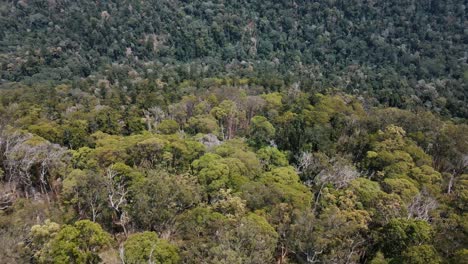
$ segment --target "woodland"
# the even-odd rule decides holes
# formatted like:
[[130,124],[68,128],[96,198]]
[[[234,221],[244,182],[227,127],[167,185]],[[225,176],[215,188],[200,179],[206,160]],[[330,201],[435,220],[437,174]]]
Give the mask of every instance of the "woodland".
[[0,2],[0,263],[136,263],[174,264],[179,263],[275,263],[279,264],[326,263],[412,264],[467,263],[468,255],[468,28],[465,0],[400,0],[378,1],[367,0],[267,1],[251,0],[213,1],[125,0],[9,0]]

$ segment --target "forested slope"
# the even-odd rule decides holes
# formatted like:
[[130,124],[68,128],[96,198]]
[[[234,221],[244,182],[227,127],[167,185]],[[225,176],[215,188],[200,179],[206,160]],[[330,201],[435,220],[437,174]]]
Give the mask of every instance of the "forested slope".
[[77,90],[65,85],[39,90],[26,87],[1,92],[0,124],[0,169],[2,193],[0,199],[0,257],[7,263],[119,263],[145,263],[150,260],[162,263],[398,263],[459,263],[467,257],[467,179],[468,125],[439,118],[431,112],[369,107],[355,97],[339,93],[324,94],[308,94],[293,86],[285,92],[267,92],[265,87],[234,84],[232,80],[217,80],[232,85],[209,85],[166,105],[163,100],[147,107],[148,98],[165,93],[163,82],[145,80],[139,87],[140,94],[131,95],[109,86],[106,93]]
[[280,1],[74,0],[0,1],[0,263],[213,263],[370,263],[409,264],[465,263],[468,258],[468,193],[467,22],[465,1],[395,0],[386,1],[356,0]]
[[1,2],[0,61],[4,81],[26,80],[30,82],[81,78],[97,72],[108,74],[108,67],[114,63],[127,65],[141,74],[147,74],[147,70],[164,71],[170,65],[177,68],[176,75],[184,79],[225,75],[231,73],[302,81],[308,89],[340,88],[353,93],[369,94],[385,105],[409,108],[419,105],[446,114],[466,117],[468,68],[467,63],[467,18],[465,1],[402,0],[376,1],[353,0],[283,1],[182,1],[152,0],[148,1],[126,0],[122,1],[50,0],[17,0]]

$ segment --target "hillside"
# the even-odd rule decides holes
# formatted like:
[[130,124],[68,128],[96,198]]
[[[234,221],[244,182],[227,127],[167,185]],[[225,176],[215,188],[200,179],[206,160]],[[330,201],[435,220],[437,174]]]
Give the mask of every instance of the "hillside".
[[337,264],[459,264],[468,260],[468,70],[467,61],[468,32],[464,1],[396,0],[243,1],[111,0],[25,0],[0,1],[0,264],[28,263],[89,264],[105,263],[214,264],[297,264],[314,263]]
[[121,1],[16,0],[1,2],[0,7],[0,63],[4,82],[25,80],[29,82],[71,80],[100,72],[104,74],[111,64],[124,64],[144,75],[148,69],[176,67],[178,78],[217,77],[232,73],[236,75],[273,76],[300,81],[309,89],[320,90],[333,87],[352,93],[369,94],[385,105],[410,108],[416,105],[447,115],[466,117],[468,69],[467,62],[468,39],[466,5],[463,0],[439,1],[426,0],[422,1],[405,0],[373,1],[354,0],[350,1],[321,0],[317,1],[154,1],[125,0]]

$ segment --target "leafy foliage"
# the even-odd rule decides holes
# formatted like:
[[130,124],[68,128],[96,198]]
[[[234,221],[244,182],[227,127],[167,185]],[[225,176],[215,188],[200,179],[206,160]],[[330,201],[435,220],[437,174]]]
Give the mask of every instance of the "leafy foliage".
[[0,72],[0,262],[23,263],[286,263],[462,263],[467,256],[468,146],[465,99],[467,78],[466,55],[464,5],[458,1],[359,1],[136,1],[31,0],[0,2]]

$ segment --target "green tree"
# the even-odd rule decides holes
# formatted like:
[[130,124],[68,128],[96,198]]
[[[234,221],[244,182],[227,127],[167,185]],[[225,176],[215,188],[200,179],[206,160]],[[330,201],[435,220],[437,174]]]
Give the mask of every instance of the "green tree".
[[224,100],[217,106],[213,108],[209,113],[218,120],[221,131],[224,139],[231,139],[235,136],[239,119],[239,111],[238,107],[236,103],[230,100]]
[[265,170],[269,171],[270,170],[276,167],[283,167],[288,165],[288,161],[284,153],[274,147],[266,147],[259,149],[256,153]]
[[[386,258],[400,258],[406,249],[431,242],[434,236],[434,233],[432,228],[427,222],[420,220],[396,218],[391,220],[380,230],[379,235],[380,246]],[[418,252],[417,247],[415,252]],[[420,249],[426,249],[425,247]]]
[[188,120],[187,125],[187,130],[193,134],[200,133],[206,134],[211,133],[218,134],[219,132],[219,127],[215,119],[211,116],[207,115],[202,115],[204,116],[198,116],[192,117]]
[[414,264],[437,264],[442,263],[442,261],[440,257],[436,251],[433,246],[427,245],[416,245],[418,246],[413,246],[406,249],[402,254],[401,260],[403,263]]
[[[105,247],[110,245],[111,239],[110,235],[103,230],[99,224],[86,220],[80,220],[71,225],[66,225],[62,227],[57,232],[57,225],[49,222],[42,226],[33,226],[31,229],[31,236],[34,241],[41,241],[44,246],[35,253],[35,259],[40,263],[100,263],[99,251]],[[48,242],[43,241],[48,239]]]
[[103,107],[105,108],[101,109],[95,114],[93,122],[91,125],[94,131],[101,131],[108,134],[116,135],[120,133],[122,129],[122,127],[119,122],[121,120],[121,116],[119,112],[116,110],[109,107]]
[[201,200],[201,189],[195,177],[188,175],[172,175],[164,171],[149,171],[144,179],[138,180],[134,180],[130,188],[130,215],[138,227],[147,230],[155,230],[159,232],[171,231],[174,227],[176,218],[185,211],[196,206]]
[[123,259],[125,263],[132,264],[146,263],[169,264],[174,264],[179,263],[180,258],[178,254],[178,250],[176,246],[171,245],[168,241],[158,238],[157,233],[145,231],[147,232],[131,234],[124,243],[124,250]]
[[272,226],[268,223],[264,217],[252,213],[240,219],[233,228],[222,233],[217,246],[210,250],[216,255],[219,260],[223,259],[226,264],[230,258],[235,259],[241,263],[257,263],[272,262],[274,257],[275,249],[278,239],[278,235]]
[[77,169],[75,169],[67,175],[63,181],[62,190],[62,200],[64,204],[75,209],[79,216],[85,218],[89,218],[94,221],[101,219],[103,212],[107,206],[107,197],[105,179],[100,175],[92,171],[84,171]]
[[261,116],[254,116],[251,120],[251,122],[249,130],[250,138],[249,140],[254,147],[259,148],[266,145],[270,143],[270,141],[274,138],[275,134],[275,129],[273,126],[265,117]]
[[163,120],[157,127],[157,129],[160,133],[165,134],[172,134],[176,133],[179,129],[179,126],[176,121],[172,120]]

